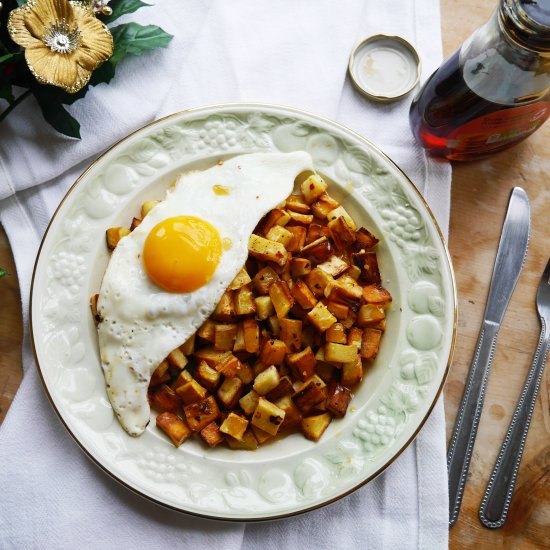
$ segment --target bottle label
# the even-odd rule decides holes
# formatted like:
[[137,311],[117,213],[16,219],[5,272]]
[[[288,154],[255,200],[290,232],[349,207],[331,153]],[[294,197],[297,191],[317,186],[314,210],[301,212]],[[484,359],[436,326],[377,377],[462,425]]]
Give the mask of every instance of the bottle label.
[[518,141],[530,134],[540,127],[550,115],[550,103],[546,102],[537,103],[499,111],[478,118],[463,125],[450,133],[447,138],[447,146],[465,151],[471,151],[486,150],[492,148],[499,148],[503,145]]

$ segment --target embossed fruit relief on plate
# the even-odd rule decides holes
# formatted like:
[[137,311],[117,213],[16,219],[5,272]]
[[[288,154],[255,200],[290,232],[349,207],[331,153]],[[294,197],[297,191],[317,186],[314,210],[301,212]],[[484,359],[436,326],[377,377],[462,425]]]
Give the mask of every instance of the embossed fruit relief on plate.
[[[31,313],[34,344],[40,373],[54,408],[76,441],[98,465],[131,489],[162,504],[191,513],[221,519],[267,519],[302,512],[334,500],[360,486],[388,466],[416,435],[441,391],[453,348],[456,317],[454,280],[445,246],[431,215],[417,191],[398,168],[372,145],[343,127],[309,114],[277,106],[237,104],[205,108],[173,115],[148,126],[128,137],[99,158],[81,177],[63,201],[46,234],[37,263],[33,282]],[[387,314],[387,328],[377,357],[355,394],[345,418],[333,421],[318,444],[294,434],[252,452],[216,448],[211,451],[197,441],[187,441],[178,449],[151,423],[140,438],[129,437],[116,420],[107,396],[99,358],[96,329],[89,311],[89,297],[98,290],[109,259],[104,240],[106,228],[126,224],[146,199],[161,198],[173,179],[184,171],[209,168],[220,160],[247,153],[307,151],[312,156],[315,168],[329,183],[330,192],[359,224],[370,227],[380,240],[377,250],[384,285],[394,298]]]

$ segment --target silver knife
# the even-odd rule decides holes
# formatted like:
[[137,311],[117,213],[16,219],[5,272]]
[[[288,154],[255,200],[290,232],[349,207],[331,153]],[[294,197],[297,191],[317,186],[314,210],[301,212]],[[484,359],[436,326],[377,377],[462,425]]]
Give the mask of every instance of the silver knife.
[[527,195],[521,187],[515,187],[511,194],[498,248],[484,316],[475,352],[449,446],[447,457],[449,480],[449,526],[454,525],[458,517],[481,413],[499,329],[511,296],[518,280],[526,256],[530,229],[530,208]]

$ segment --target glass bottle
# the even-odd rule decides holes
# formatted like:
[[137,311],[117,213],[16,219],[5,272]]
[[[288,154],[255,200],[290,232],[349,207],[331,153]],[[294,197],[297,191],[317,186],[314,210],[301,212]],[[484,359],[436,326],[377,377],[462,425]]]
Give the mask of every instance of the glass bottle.
[[424,85],[411,105],[410,114],[411,129],[419,143],[433,155],[455,160],[470,160],[487,156],[511,146],[527,137],[541,126],[550,115],[550,0],[502,0],[488,23],[475,31],[459,50],[442,64]]

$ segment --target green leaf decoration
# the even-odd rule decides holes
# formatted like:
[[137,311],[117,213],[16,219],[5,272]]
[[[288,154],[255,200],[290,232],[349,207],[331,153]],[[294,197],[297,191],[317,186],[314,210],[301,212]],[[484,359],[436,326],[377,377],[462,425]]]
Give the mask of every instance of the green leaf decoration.
[[108,16],[104,15],[97,16],[106,24],[110,24],[120,17],[124,15],[132,13],[136,11],[142,7],[148,7],[152,5],[145,3],[140,0],[117,0],[109,3],[109,6],[113,9],[112,14]]
[[5,270],[6,269],[0,268],[0,269],[0,278],[10,274]]
[[143,26],[132,22],[126,24],[120,25],[110,29],[114,39],[115,47],[114,53],[109,62],[116,66],[126,54],[138,55],[152,49],[159,48],[166,48],[173,36],[167,33],[157,26],[153,25]]
[[15,57],[19,56],[23,53],[21,52],[11,52],[13,53],[9,53],[2,56],[0,56],[0,65],[1,65]]
[[33,91],[45,119],[55,130],[69,137],[80,139],[80,125],[77,120],[68,113],[60,102],[52,100],[51,94],[45,93],[39,88],[35,88]]
[[26,3],[27,0],[17,0],[18,7],[19,6],[21,6]]

